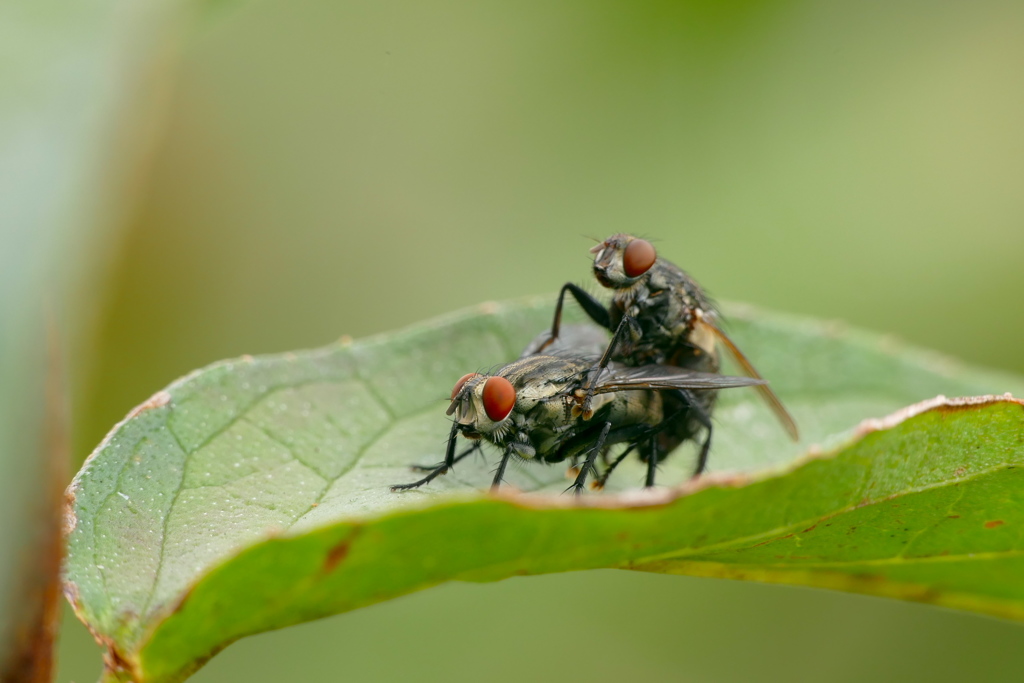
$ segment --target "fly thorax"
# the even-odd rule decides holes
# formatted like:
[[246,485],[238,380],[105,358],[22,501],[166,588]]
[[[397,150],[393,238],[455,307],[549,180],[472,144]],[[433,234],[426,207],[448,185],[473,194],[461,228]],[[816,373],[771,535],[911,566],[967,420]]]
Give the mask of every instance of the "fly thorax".
[[526,389],[522,389],[517,392],[515,408],[515,412],[524,415],[535,409],[539,401],[538,397],[533,395]]
[[[518,382],[515,411],[525,415],[543,411],[546,405],[555,401],[562,388],[559,382],[548,376],[529,377],[529,381]],[[543,372],[543,366],[540,371]]]

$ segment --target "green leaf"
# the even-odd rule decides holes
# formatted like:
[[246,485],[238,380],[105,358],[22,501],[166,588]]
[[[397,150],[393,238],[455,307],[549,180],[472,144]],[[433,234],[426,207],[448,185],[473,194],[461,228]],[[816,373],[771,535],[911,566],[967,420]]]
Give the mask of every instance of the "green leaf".
[[[1023,507],[1024,411],[1016,400],[990,397],[969,402],[937,400],[884,422],[857,423],[933,396],[1021,391],[1021,380],[962,368],[946,359],[833,324],[733,308],[729,332],[766,375],[798,420],[806,442],[792,445],[751,390],[723,391],[709,476],[678,488],[573,497],[558,495],[566,486],[564,466],[526,465],[512,469],[508,479],[520,493],[487,494],[494,457],[467,462],[424,489],[396,495],[386,487],[412,478],[408,464],[438,462],[448,430],[444,411],[449,388],[460,375],[510,359],[549,321],[552,298],[484,307],[392,334],[312,351],[218,363],[178,381],[132,412],[95,451],[69,488],[67,590],[77,614],[109,648],[110,680],[178,681],[238,637],[360,607],[449,580],[493,581],[513,575],[611,567],[801,583],[925,601],[1013,617],[1024,616],[1024,581],[1019,581]],[[684,483],[695,453],[683,450],[666,461],[659,480]],[[612,478],[620,488],[633,488],[643,479],[636,462]]]

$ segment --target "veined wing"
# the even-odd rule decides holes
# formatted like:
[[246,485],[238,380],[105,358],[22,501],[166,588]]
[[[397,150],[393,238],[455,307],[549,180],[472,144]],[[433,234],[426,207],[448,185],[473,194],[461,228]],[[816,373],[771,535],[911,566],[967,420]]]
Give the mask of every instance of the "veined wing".
[[603,374],[596,384],[595,394],[607,393],[624,390],[649,389],[718,389],[751,386],[760,386],[767,383],[763,378],[735,377],[689,370],[673,366],[657,365],[648,365],[636,367],[623,366],[616,364]]

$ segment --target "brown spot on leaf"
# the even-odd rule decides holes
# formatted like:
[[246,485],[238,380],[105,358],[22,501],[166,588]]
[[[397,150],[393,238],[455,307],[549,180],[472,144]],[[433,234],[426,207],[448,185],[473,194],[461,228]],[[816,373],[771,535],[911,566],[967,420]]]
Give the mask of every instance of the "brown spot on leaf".
[[347,557],[350,547],[350,539],[346,540],[332,547],[328,553],[324,562],[324,571],[331,572]]
[[954,470],[954,476],[958,478],[963,477],[967,471],[966,467],[961,466]]
[[791,533],[784,536],[777,538],[766,540],[756,544],[750,547],[757,547],[771,543],[792,538],[795,534]]
[[1005,521],[1001,520],[992,520],[985,522],[984,526],[988,529],[992,529],[996,528],[1005,524]]
[[328,552],[324,561],[323,568],[325,572],[332,572],[340,563],[344,561],[348,554],[352,543],[355,539],[358,533],[358,529],[353,529],[351,533],[344,539],[333,546]]
[[805,529],[804,529],[802,533],[808,533],[814,530],[817,526],[817,524],[815,524]]
[[955,514],[951,515],[949,515],[948,518],[953,519],[958,519],[962,516]]

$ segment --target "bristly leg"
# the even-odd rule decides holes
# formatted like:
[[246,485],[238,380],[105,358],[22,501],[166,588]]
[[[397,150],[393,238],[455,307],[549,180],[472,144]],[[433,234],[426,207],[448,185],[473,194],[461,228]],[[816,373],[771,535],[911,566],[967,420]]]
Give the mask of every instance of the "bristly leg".
[[670,416],[667,421],[678,419],[695,419],[706,431],[706,436],[701,445],[698,455],[697,463],[693,477],[699,476],[705,470],[710,449],[713,428],[713,424],[709,415],[699,404],[691,392],[686,390],[677,390],[676,394],[686,407]]
[[711,443],[712,433],[713,429],[711,419],[704,410],[699,407],[696,403],[691,403],[691,410],[694,417],[706,430],[706,437],[703,442],[698,457],[697,465],[694,472],[694,477],[698,476],[705,470]]
[[587,457],[574,482],[566,491],[573,490],[575,495],[580,495],[583,491],[587,476],[592,471],[596,472],[595,462],[599,453],[603,450],[605,441],[612,426],[612,422],[605,422],[596,444],[588,453]]
[[541,353],[559,337],[564,297],[566,292],[571,293],[581,307],[594,322],[605,329],[611,329],[610,317],[605,306],[583,289],[572,283],[567,283],[562,288],[558,297],[550,335],[549,339],[538,349],[536,353]]
[[649,443],[650,451],[646,454],[641,452],[641,460],[647,463],[647,471],[645,481],[646,488],[653,486],[656,478],[657,466],[661,458],[657,436],[677,420],[695,419],[709,433],[702,445],[698,461],[698,470],[694,476],[700,473],[706,463],[709,450],[712,424],[710,418],[696,401],[691,392],[684,390],[676,390],[673,392],[683,405],[677,410],[656,425],[638,435],[623,452],[619,454],[594,483],[596,488],[603,488],[613,471],[631,453],[639,448],[641,444]]
[[453,422],[448,441],[445,458],[443,462],[432,470],[423,478],[415,482],[407,484],[392,485],[390,488],[393,492],[417,488],[428,483],[438,476],[444,474],[451,468],[455,461],[455,447],[459,424],[457,422]]
[[414,489],[424,485],[428,483],[438,476],[447,473],[449,467],[443,463],[427,473],[424,478],[408,484],[397,484],[390,487],[391,491],[395,492]]
[[513,451],[510,445],[505,450],[497,469],[492,483],[491,490],[494,491],[500,487],[507,465]]
[[[452,465],[453,466],[464,459],[471,454],[475,452],[480,452],[482,445],[482,441],[477,441],[464,451],[456,456],[453,460]],[[432,472],[444,463],[437,465],[412,465],[411,467],[414,471],[425,472]]]
[[646,481],[644,486],[649,488],[654,486],[657,466],[658,462],[658,450],[657,439],[655,435],[650,436],[650,446],[651,450],[648,456]]
[[582,415],[585,420],[590,419],[592,414],[591,405],[592,399],[597,386],[597,382],[611,360],[612,355],[627,333],[635,334],[638,328],[638,323],[630,316],[624,315],[615,331],[609,344],[597,365],[593,366],[588,372],[585,380],[576,392],[578,403],[573,409],[573,415]]
[[638,443],[631,443],[624,451],[618,455],[614,461],[610,463],[606,469],[593,483],[594,487],[599,489],[603,489],[610,475],[621,462],[624,461],[627,456],[636,449]]

